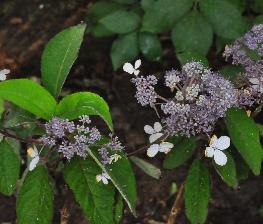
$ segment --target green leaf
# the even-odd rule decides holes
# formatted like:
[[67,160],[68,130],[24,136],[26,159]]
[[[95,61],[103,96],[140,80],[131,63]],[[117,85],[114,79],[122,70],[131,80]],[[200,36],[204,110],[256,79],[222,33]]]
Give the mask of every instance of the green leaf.
[[43,165],[39,165],[32,171],[28,173],[22,186],[19,193],[17,203],[17,219],[19,224],[47,224],[51,223],[52,218],[53,214],[53,202],[54,198],[52,185],[51,183],[51,179],[46,169]]
[[90,158],[82,159],[77,158],[70,160],[66,165],[64,169],[64,176],[65,180],[73,192],[76,200],[80,205],[85,214],[88,218],[92,224],[113,224],[113,215],[114,197],[115,193],[114,188],[112,184],[105,185],[96,181],[96,175],[101,174],[101,170],[94,161]]
[[156,179],[160,179],[161,175],[161,170],[148,162],[144,160],[134,156],[131,156],[130,158],[132,162],[133,162],[144,172],[148,175]]
[[120,223],[122,217],[123,211],[123,200],[121,194],[118,193],[117,198],[117,202],[115,206],[115,212],[114,219],[116,224]]
[[142,31],[145,31],[155,33],[159,33],[164,31],[170,28],[174,25],[176,21],[190,10],[192,6],[192,0],[156,0],[152,6],[147,8],[143,20]]
[[250,7],[254,12],[262,14],[263,12],[263,4],[262,0],[252,0],[249,5]]
[[163,165],[164,168],[168,169],[172,169],[176,168],[184,163],[189,159],[190,159],[194,152],[196,148],[196,142],[195,138],[184,138],[183,140],[176,144],[174,144],[174,147],[170,152],[165,158]]
[[229,1],[223,0],[203,0],[201,1],[200,2],[200,9],[203,14],[207,17],[211,24],[216,34],[222,37],[229,39],[236,38],[242,35],[247,29],[247,24],[241,14],[241,12],[235,5],[230,3]]
[[148,60],[153,61],[159,61],[161,57],[162,53],[162,47],[159,38],[154,34],[144,32],[139,34],[139,41],[140,49],[143,54]]
[[123,4],[130,4],[135,3],[135,0],[112,0],[115,2]]
[[141,0],[140,2],[141,8],[145,11],[150,10],[151,6],[157,1],[155,0]]
[[135,32],[129,34],[123,35],[119,37],[113,42],[111,50],[111,59],[114,70],[116,70],[122,66],[123,66],[124,63],[129,62],[133,60],[137,57],[139,53],[138,34]]
[[93,16],[94,17],[98,20],[113,12],[114,12],[122,8],[122,6],[117,3],[113,2],[105,1],[99,1],[91,5],[91,7],[89,9],[89,14]]
[[172,31],[172,40],[177,52],[189,51],[196,52],[202,55],[206,55],[212,43],[213,32],[211,27],[208,21],[197,11],[193,11],[187,15],[181,20],[178,22]]
[[108,37],[114,35],[114,33],[110,31],[103,25],[98,23],[99,24],[94,25],[96,26],[91,27],[91,30],[90,31],[93,36],[97,38],[104,37]]
[[200,61],[207,67],[209,67],[209,63],[206,57],[195,52],[185,52],[177,54],[178,60],[180,61],[181,65],[183,65],[194,60],[196,61]]
[[47,44],[42,55],[41,62],[41,67],[42,79],[43,83],[46,88],[52,95],[56,97],[59,95],[63,85],[69,73],[72,66],[76,59],[83,39],[84,33],[86,26],[85,24],[79,24],[81,25],[74,26],[66,29],[59,33],[53,38]]
[[237,175],[237,177],[238,181],[245,180],[248,178],[249,173],[250,169],[247,164],[242,157],[238,154],[236,154],[234,158],[235,160]]
[[228,66],[223,66],[219,71],[220,75],[221,74],[226,78],[232,81],[233,82],[235,81],[238,75],[242,72],[244,72],[244,70],[241,66],[237,66],[227,65]]
[[226,165],[222,166],[221,166],[214,164],[217,172],[221,177],[222,179],[228,186],[233,187],[237,187],[238,184],[237,175],[235,162],[231,154],[227,152],[224,153],[227,155],[227,161]]
[[30,80],[26,79],[15,79],[6,81],[0,83],[0,97],[5,100],[9,101],[27,111],[41,118],[48,120],[51,118],[55,110],[56,104],[55,100],[48,91],[38,84]]
[[192,165],[188,173],[187,180],[186,178],[184,197],[185,201],[186,213],[187,218],[191,221],[192,224],[201,224],[205,222],[207,216],[208,210],[208,206],[210,194],[209,172],[207,168],[201,161],[197,160],[192,164]]
[[110,130],[113,130],[113,126],[111,116],[108,105],[103,98],[98,95],[94,93],[88,92],[79,92],[67,96],[63,98],[57,106],[56,111],[56,116],[73,120],[77,118],[82,115],[97,115],[101,117],[107,124],[109,126]]
[[16,184],[19,178],[20,168],[20,164],[18,156],[16,154],[11,146],[6,140],[2,140],[0,144],[0,192],[8,196],[12,195],[16,187]]
[[233,109],[228,109],[225,121],[226,125],[232,142],[241,155],[255,175],[259,175],[260,174],[262,158],[263,158],[263,151],[259,139],[259,130],[256,124],[252,119],[247,116],[246,112],[240,109]]
[[140,17],[137,13],[122,10],[118,10],[118,11],[112,13],[106,16],[99,20],[99,23],[103,24],[106,28],[107,29],[111,31],[116,33],[123,34],[133,31],[137,28],[138,28],[140,21]]
[[114,163],[106,166],[101,162],[101,158],[97,150],[98,149],[88,149],[88,151],[90,155],[101,168],[101,169],[111,177],[111,180],[114,185],[120,193],[128,205],[128,206],[134,215],[136,215],[135,207],[137,195],[136,190],[135,178],[134,173],[128,160],[124,153],[117,153],[121,155],[121,159]]

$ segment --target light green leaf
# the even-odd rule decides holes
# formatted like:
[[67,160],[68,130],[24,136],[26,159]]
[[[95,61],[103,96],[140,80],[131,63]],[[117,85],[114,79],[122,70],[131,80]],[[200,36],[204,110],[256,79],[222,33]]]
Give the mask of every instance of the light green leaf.
[[69,73],[72,66],[76,59],[83,39],[84,33],[86,26],[84,23],[79,25],[68,28],[63,31],[59,33],[53,38],[49,41],[44,50],[41,60],[41,67],[42,79],[43,83],[46,88],[53,96],[57,97],[60,93],[62,87]]
[[144,33],[140,33],[139,37],[139,41],[140,49],[143,54],[148,60],[155,61],[159,61],[161,57],[162,53],[162,47],[159,39],[157,35],[150,33],[142,32]]
[[88,151],[91,156],[95,161],[101,168],[101,169],[111,177],[111,180],[114,185],[120,193],[128,205],[128,206],[134,215],[136,215],[135,206],[136,201],[137,197],[135,180],[134,173],[128,160],[124,153],[117,153],[121,155],[121,159],[114,163],[106,166],[101,162],[101,158],[97,150],[98,149],[88,149]]
[[143,19],[142,31],[150,32],[155,33],[159,33],[164,31],[172,27],[178,19],[188,12],[191,9],[193,1],[191,0],[157,0],[152,6],[147,8],[146,12]]
[[120,223],[122,217],[123,211],[123,200],[121,194],[118,193],[115,208],[115,212],[114,219],[116,224]]
[[172,31],[172,40],[177,52],[191,51],[194,52],[198,53],[202,55],[206,55],[212,43],[213,32],[211,27],[208,21],[197,11],[194,11],[190,13],[183,17],[183,19],[178,22]]
[[20,168],[20,164],[19,159],[14,150],[11,146],[6,140],[2,140],[0,144],[0,192],[8,196],[12,195],[16,187],[17,182],[19,178]]
[[196,140],[193,138],[185,138],[175,145],[174,143],[174,147],[168,154],[165,158],[163,165],[164,168],[169,169],[173,169],[181,165],[187,161],[189,159],[190,159],[194,152],[196,148]]
[[204,66],[209,67],[209,63],[206,57],[198,53],[194,52],[185,52],[177,54],[178,60],[180,61],[181,65],[183,65],[189,62],[196,61],[201,61],[203,65],[206,65]]
[[208,206],[210,194],[209,172],[207,168],[201,161],[197,160],[192,164],[192,165],[188,173],[187,180],[186,178],[184,197],[185,201],[186,213],[187,218],[191,221],[192,224],[201,224],[205,223],[208,211]]
[[161,170],[148,162],[144,160],[134,156],[131,156],[130,158],[132,162],[133,162],[144,172],[148,175],[156,179],[160,179],[161,174]]
[[214,164],[217,172],[221,177],[222,179],[228,186],[233,187],[237,187],[238,184],[237,175],[235,162],[231,154],[227,152],[223,152],[227,155],[227,161],[226,165],[222,166],[221,166]]
[[0,97],[5,100],[9,101],[27,111],[41,118],[48,120],[51,118],[55,110],[56,104],[55,100],[48,91],[38,84],[30,80],[26,79],[15,79],[6,81],[0,83]]
[[140,16],[137,14],[136,13],[123,10],[118,10],[106,16],[99,20],[99,23],[103,24],[106,28],[107,29],[111,31],[116,33],[123,34],[133,31],[137,28],[138,28],[140,21]]
[[123,35],[119,37],[113,42],[111,50],[111,59],[114,70],[116,70],[122,66],[123,66],[123,64],[127,62],[131,62],[133,60],[137,57],[139,53],[138,34],[135,32],[129,34]]
[[241,14],[241,11],[233,4],[226,0],[203,0],[201,1],[200,2],[200,8],[201,12],[205,15],[210,22],[216,34],[222,37],[229,39],[236,38],[242,35],[247,29],[247,24]]
[[227,115],[225,119],[226,126],[232,142],[241,155],[255,175],[259,175],[260,174],[262,158],[263,158],[263,151],[259,139],[259,130],[256,124],[252,119],[247,116],[246,112],[240,109],[233,109],[235,108],[227,110]]
[[98,95],[94,93],[88,92],[79,92],[67,96],[63,98],[57,106],[56,111],[56,116],[69,119],[72,120],[77,118],[82,115],[97,115],[101,117],[107,124],[109,126],[110,130],[113,130],[113,126],[111,116],[108,105],[104,100],[103,98]]
[[19,224],[50,224],[52,219],[53,213],[53,202],[54,198],[51,180],[46,168],[42,165],[38,166],[32,171],[28,173],[22,186],[19,193],[17,203],[17,219]]
[[73,192],[76,200],[79,204],[85,214],[92,224],[113,224],[113,215],[114,197],[115,193],[114,188],[112,184],[105,185],[96,181],[96,175],[101,174],[101,169],[90,157],[85,159],[76,158],[67,163],[64,169],[64,176],[65,180]]
[[157,1],[155,0],[141,0],[140,2],[141,6],[144,11],[150,10],[150,7],[153,5],[155,5],[153,4]]

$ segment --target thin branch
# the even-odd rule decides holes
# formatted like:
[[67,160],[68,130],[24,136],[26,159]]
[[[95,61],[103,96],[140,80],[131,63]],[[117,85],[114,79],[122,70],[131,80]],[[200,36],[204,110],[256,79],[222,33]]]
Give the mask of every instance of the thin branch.
[[176,222],[176,220],[178,216],[182,209],[183,203],[183,198],[184,184],[182,184],[179,189],[175,200],[172,208],[168,219],[167,224],[175,224]]
[[27,143],[42,144],[42,141],[38,139],[34,139],[30,137],[31,138],[22,138],[11,133],[4,129],[0,129],[0,133],[5,136],[8,137],[13,138],[21,142]]
[[72,202],[73,201],[72,194],[68,188],[67,189],[66,198],[63,206],[61,210],[60,211],[60,223],[63,224],[68,224],[69,222],[70,217],[70,213]]

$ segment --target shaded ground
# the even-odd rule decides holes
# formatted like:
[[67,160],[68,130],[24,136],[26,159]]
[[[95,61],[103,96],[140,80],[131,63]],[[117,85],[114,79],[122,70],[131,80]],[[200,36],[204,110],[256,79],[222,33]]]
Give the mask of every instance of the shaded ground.
[[[13,69],[14,77],[28,77],[35,76],[39,77],[40,55],[47,40],[65,27],[78,23],[86,18],[87,6],[92,1],[76,1],[70,0],[64,1],[16,0],[0,1],[0,68],[8,67]],[[155,115],[147,108],[141,108],[133,97],[135,89],[130,85],[128,76],[120,72],[113,72],[108,55],[111,39],[95,39],[87,35],[81,49],[79,59],[73,68],[64,88],[64,93],[85,90],[96,92],[105,98],[110,105],[116,132],[127,146],[129,151],[135,150],[136,146],[144,145],[147,140],[143,132],[144,122],[150,123],[156,119]],[[209,214],[207,223],[220,224],[251,224],[262,223],[262,219],[257,211],[263,203],[263,177],[252,177],[243,183],[235,190],[229,188],[213,173],[213,187],[212,198],[210,202]],[[179,169],[171,171],[163,170],[161,181],[157,181],[147,176],[140,170],[135,167],[138,193],[139,194],[137,208],[138,216],[135,220],[126,208],[122,224],[156,224],[165,222],[169,214],[175,195],[170,196],[170,187],[172,182],[181,183],[186,175],[187,164]],[[162,44],[166,49],[162,68],[157,64],[144,64],[143,73],[153,73],[174,67],[178,64],[173,54],[173,49],[168,41]],[[15,197],[8,198],[0,195],[0,223],[15,223]],[[53,223],[60,223],[60,211],[65,201],[64,183],[61,176],[56,176],[56,181],[58,186],[55,203],[56,208]],[[86,224],[87,222],[77,204],[72,205],[70,224]],[[150,160],[156,165],[161,167],[161,157]],[[184,224],[188,222],[182,213],[177,222]],[[214,65],[218,65],[213,56],[213,52],[209,52]]]

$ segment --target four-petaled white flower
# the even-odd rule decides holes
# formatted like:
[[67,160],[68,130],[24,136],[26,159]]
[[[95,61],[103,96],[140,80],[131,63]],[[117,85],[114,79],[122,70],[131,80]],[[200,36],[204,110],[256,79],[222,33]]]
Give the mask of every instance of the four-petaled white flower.
[[123,70],[128,73],[130,74],[134,74],[136,76],[138,75],[140,71],[138,69],[141,65],[141,60],[139,59],[137,60],[136,61],[134,66],[130,63],[128,63],[128,62],[123,65]]
[[175,146],[172,143],[168,142],[163,142],[159,144],[154,144],[149,147],[147,151],[147,155],[150,157],[154,157],[158,152],[162,152],[166,154],[171,151],[171,149]]
[[110,156],[110,162],[108,163],[113,164],[111,163],[116,162],[122,157],[118,154],[116,153]]
[[38,163],[40,159],[39,157],[39,153],[36,147],[37,146],[33,146],[33,149],[32,147],[27,150],[28,155],[32,158],[29,165],[29,171],[30,171],[34,170]]
[[216,135],[213,135],[210,141],[209,146],[210,147],[206,147],[205,152],[205,156],[210,158],[214,157],[214,160],[217,165],[224,166],[227,162],[227,156],[222,151],[230,147],[230,138],[227,136],[222,136],[219,138],[218,139]]
[[10,72],[10,70],[8,69],[2,69],[4,70],[0,70],[0,81],[2,81],[6,80],[7,76]]
[[156,141],[158,139],[163,136],[163,133],[161,133],[162,129],[162,127],[160,123],[159,122],[155,122],[153,127],[152,127],[149,125],[145,125],[144,128],[145,133],[149,134],[150,135],[149,138],[149,142],[152,143]]
[[249,81],[253,84],[252,87],[253,89],[261,93],[263,93],[263,78],[261,77],[259,78],[250,78]]
[[103,184],[107,185],[109,182],[108,180],[110,180],[110,176],[106,173],[103,172],[103,173],[96,175],[96,181],[98,182],[102,181],[103,183]]

